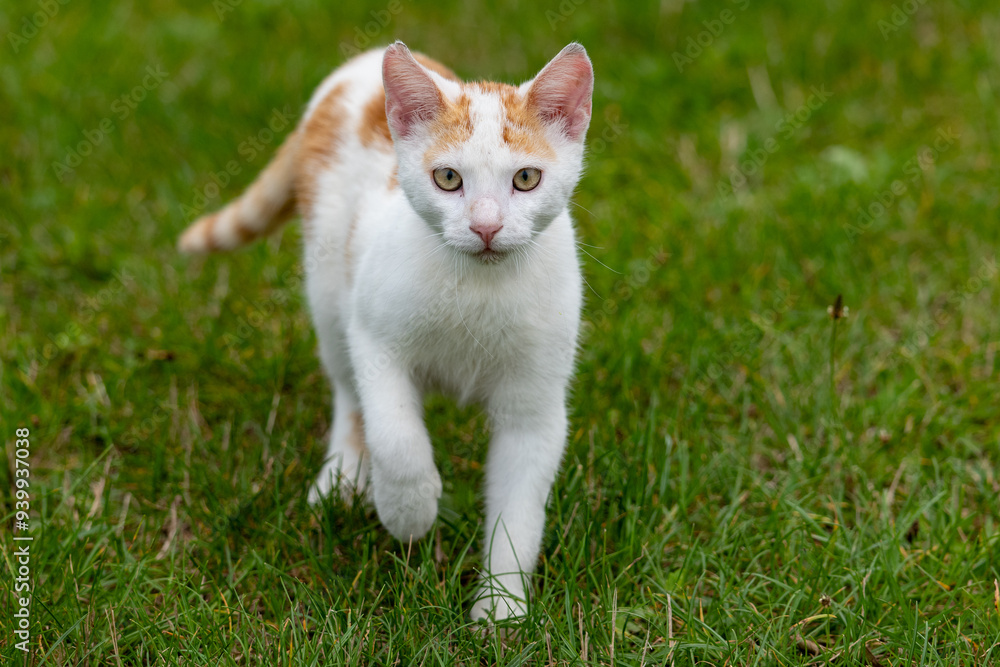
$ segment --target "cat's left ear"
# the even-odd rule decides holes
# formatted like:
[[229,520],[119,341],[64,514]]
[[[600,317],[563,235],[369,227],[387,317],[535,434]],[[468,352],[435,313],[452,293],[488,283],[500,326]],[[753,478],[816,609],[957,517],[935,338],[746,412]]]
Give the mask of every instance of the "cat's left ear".
[[388,123],[395,136],[405,137],[411,134],[417,125],[433,118],[442,110],[444,102],[442,93],[426,71],[418,64],[405,44],[398,41],[385,49],[382,66],[384,87],[386,99],[386,112]]
[[594,76],[591,62],[584,47],[577,43],[571,43],[549,62],[528,86],[527,96],[528,102],[544,121],[561,123],[565,133],[573,140],[582,140],[591,119]]

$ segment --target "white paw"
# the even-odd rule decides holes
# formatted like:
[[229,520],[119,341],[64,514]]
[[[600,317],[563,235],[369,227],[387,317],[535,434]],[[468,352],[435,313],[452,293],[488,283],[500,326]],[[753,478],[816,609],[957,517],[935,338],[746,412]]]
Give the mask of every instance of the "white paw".
[[308,493],[307,499],[310,504],[319,504],[323,498],[327,497],[334,489],[338,489],[343,500],[348,503],[352,503],[357,496],[364,496],[368,485],[364,470],[348,475],[341,467],[339,457],[328,461],[324,465]]
[[372,480],[374,503],[381,522],[394,537],[405,542],[420,538],[429,531],[437,515],[438,503],[442,490],[442,485],[439,473],[434,469],[422,476],[401,479],[381,474],[378,469],[374,467]]
[[501,592],[484,584],[481,588],[477,599],[473,605],[470,614],[473,621],[484,621],[491,623],[524,617],[527,613],[527,605],[523,596],[519,597],[506,592]]

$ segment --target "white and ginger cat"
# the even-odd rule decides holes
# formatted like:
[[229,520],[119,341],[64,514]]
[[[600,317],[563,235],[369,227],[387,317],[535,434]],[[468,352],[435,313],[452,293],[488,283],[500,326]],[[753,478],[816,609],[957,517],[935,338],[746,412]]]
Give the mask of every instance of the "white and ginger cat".
[[193,253],[235,249],[272,231],[297,210],[304,221],[304,258],[307,292],[324,366],[334,388],[333,424],[326,461],[308,497],[313,503],[336,487],[350,499],[357,491],[370,497],[386,530],[404,542],[426,535],[436,517],[442,485],[423,417],[424,392],[441,389],[463,402],[481,402],[490,417],[492,436],[486,463],[485,567],[471,617],[498,620],[525,614],[529,573],[534,569],[543,535],[546,502],[565,449],[567,388],[573,369],[582,296],[581,278],[568,202],[581,174],[585,135],[591,116],[593,69],[583,46],[569,44],[532,80],[517,87],[493,82],[464,83],[446,68],[399,43],[362,54],[335,70],[316,91],[301,121],[272,161],[242,196],[217,213],[203,217],[182,234],[180,249]]

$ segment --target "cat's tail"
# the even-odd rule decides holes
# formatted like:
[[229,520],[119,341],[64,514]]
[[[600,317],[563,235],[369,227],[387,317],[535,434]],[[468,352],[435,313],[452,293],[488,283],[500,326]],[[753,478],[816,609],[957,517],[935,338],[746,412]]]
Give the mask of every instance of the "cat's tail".
[[301,131],[297,129],[287,137],[274,158],[242,195],[219,211],[201,217],[185,230],[179,239],[178,246],[181,251],[189,253],[204,253],[236,249],[272,232],[294,215],[296,206],[294,186],[296,165],[301,141]]

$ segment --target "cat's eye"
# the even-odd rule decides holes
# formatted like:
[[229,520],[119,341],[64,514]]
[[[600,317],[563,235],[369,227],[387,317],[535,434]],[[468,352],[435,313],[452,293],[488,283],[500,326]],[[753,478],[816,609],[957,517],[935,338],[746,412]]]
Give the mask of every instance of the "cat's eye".
[[442,190],[449,191],[457,191],[462,185],[462,179],[458,172],[451,168],[446,168],[434,169],[433,176],[435,182]]
[[529,191],[533,189],[539,184],[541,176],[541,170],[534,168],[523,168],[516,173],[513,180],[513,184],[516,189],[522,191]]

